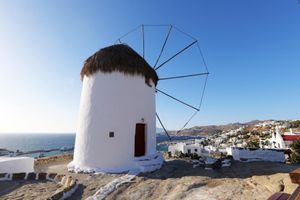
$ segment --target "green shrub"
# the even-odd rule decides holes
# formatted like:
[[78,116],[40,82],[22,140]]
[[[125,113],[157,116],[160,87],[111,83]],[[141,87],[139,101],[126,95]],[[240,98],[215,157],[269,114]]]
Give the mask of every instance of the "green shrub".
[[219,158],[213,165],[213,169],[220,169],[222,166],[222,162]]
[[292,149],[291,160],[292,163],[299,163],[300,161],[300,141],[294,141],[291,146]]
[[174,154],[174,157],[177,158],[181,158],[183,154],[181,151],[176,150]]
[[292,153],[290,158],[290,162],[293,163],[299,163],[300,161],[300,156],[294,153]]
[[271,143],[267,140],[263,141],[262,140],[262,145],[265,146],[269,146],[270,144]]
[[194,153],[190,155],[191,159],[193,159],[198,160],[199,158],[198,154]]
[[259,140],[257,139],[255,140],[250,141],[247,143],[247,147],[250,148],[259,148]]
[[227,155],[226,158],[227,159],[233,160],[233,156],[231,155]]
[[295,120],[297,121],[293,121],[289,122],[289,124],[288,128],[296,128],[300,127],[300,120]]
[[243,137],[241,138],[245,139],[249,139],[250,137],[250,135],[243,135]]

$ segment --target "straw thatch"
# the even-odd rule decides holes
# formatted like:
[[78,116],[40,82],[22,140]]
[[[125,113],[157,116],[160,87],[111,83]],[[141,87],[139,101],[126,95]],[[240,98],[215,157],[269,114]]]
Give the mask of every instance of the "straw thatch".
[[84,75],[88,76],[93,74],[99,70],[104,73],[110,73],[116,71],[131,75],[135,75],[137,74],[145,76],[146,82],[152,79],[156,86],[158,79],[158,77],[155,70],[137,53],[133,49],[128,46],[124,44],[117,44],[119,45],[114,45],[101,49],[86,60],[83,67],[81,71],[81,79]]

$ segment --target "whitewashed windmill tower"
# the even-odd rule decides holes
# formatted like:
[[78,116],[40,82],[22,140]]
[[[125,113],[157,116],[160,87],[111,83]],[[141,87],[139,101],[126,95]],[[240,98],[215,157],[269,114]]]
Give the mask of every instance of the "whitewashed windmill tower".
[[[73,161],[68,166],[69,170],[77,172],[121,172],[136,169],[143,171],[152,171],[161,167],[163,160],[162,156],[156,150],[156,116],[164,129],[165,129],[156,113],[155,95],[157,91],[169,95],[156,88],[159,79],[155,67],[151,67],[143,57],[126,44],[117,44],[101,49],[86,60],[81,72],[82,86],[78,123],[77,128]],[[207,75],[208,72],[187,76]],[[184,103],[198,111],[199,109]]]
[[154,156],[156,152],[155,97],[155,89],[158,79],[156,72],[141,56],[128,46],[121,44],[105,47],[87,59],[81,72],[81,75],[83,83],[80,106],[78,126],[76,136],[74,159],[70,166],[76,171],[94,171],[117,172],[129,170],[136,167],[134,157],[143,156]]

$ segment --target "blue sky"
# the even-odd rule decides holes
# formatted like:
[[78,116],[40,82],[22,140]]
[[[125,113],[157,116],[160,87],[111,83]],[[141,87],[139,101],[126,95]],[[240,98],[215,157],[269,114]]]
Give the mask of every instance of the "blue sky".
[[[0,132],[75,132],[81,87],[79,73],[85,59],[100,48],[113,44],[118,37],[140,24],[172,24],[197,38],[203,51],[210,73],[201,112],[193,120],[189,126],[249,121],[256,119],[291,119],[300,118],[299,100],[300,96],[299,88],[300,62],[300,6],[296,0],[248,0],[166,1],[67,1],[53,0],[40,1],[34,0],[18,1],[12,0],[8,1],[0,0],[0,7],[0,123]],[[158,111],[164,120],[168,129],[177,129],[183,125],[191,111],[174,102],[167,103],[163,98],[157,97]],[[201,90],[194,79],[183,83],[175,81],[163,86],[170,92],[193,102]],[[176,64],[171,63],[158,73],[173,75],[182,71]],[[177,59],[179,63],[191,64],[194,57],[192,53]],[[189,40],[183,37],[175,43],[174,48]],[[152,57],[151,49],[146,54]],[[154,36],[153,40],[161,38]]]

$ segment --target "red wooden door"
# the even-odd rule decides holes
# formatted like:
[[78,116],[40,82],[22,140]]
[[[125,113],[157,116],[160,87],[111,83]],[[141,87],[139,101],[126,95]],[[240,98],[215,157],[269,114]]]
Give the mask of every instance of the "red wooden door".
[[145,124],[138,123],[137,125],[136,123],[135,136],[135,155],[136,157],[145,155]]

